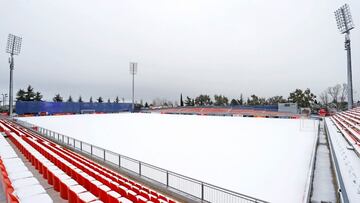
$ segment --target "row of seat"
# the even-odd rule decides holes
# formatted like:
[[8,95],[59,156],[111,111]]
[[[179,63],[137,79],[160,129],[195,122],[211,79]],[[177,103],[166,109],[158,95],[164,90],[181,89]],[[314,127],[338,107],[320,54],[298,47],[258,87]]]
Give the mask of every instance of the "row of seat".
[[64,166],[71,164],[76,167],[78,172],[83,171],[81,172],[87,174],[93,178],[82,179],[80,175],[76,180],[80,181],[84,180],[86,183],[85,188],[90,190],[94,195],[98,196],[100,200],[107,200],[112,202],[127,201],[126,198],[132,202],[152,202],[156,203],[169,202],[173,203],[174,201],[162,195],[120,175],[88,159],[47,140],[36,134],[31,132],[26,129],[8,122],[7,125],[20,135],[23,134],[24,140],[31,144],[40,152],[48,156],[48,150],[60,157],[63,161],[58,162],[62,167],[67,168]]
[[52,203],[53,201],[39,182],[28,169],[23,162],[18,156],[12,147],[7,141],[4,137],[5,133],[9,131],[6,127],[0,125],[0,167],[1,173],[0,177],[1,183],[4,189],[4,192],[7,202],[16,203],[21,202],[28,203],[33,202]]
[[360,107],[350,110],[338,113],[332,116],[331,118],[334,123],[347,140],[351,143],[357,153],[360,154]]

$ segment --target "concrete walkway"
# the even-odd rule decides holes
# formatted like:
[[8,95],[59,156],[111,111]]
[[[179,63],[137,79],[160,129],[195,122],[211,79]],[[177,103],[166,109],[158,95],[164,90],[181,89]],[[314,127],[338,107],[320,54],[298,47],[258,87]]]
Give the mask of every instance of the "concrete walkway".
[[324,122],[322,121],[320,125],[320,130],[319,141],[317,150],[316,155],[316,159],[314,176],[313,185],[313,189],[311,198],[311,202],[316,203],[324,202],[329,203],[336,203],[337,201],[336,195],[335,186],[334,174],[331,167],[330,154],[327,137],[324,130]]

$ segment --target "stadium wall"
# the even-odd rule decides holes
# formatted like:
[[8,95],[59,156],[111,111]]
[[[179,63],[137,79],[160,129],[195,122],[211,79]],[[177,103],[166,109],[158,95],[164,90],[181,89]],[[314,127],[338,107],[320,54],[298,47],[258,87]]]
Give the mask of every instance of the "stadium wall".
[[54,114],[70,113],[79,114],[83,110],[93,110],[97,113],[113,113],[120,112],[131,111],[132,103],[97,103],[81,102],[83,103],[75,102],[49,102],[27,101],[16,101],[16,112],[18,115],[29,114],[33,114],[46,113],[51,115]]

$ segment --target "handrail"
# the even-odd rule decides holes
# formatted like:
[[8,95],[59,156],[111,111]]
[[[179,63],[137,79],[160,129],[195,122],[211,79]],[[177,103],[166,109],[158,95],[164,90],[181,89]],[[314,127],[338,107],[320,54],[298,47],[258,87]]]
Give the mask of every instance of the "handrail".
[[[141,177],[145,177],[169,188],[173,189],[197,199],[201,201],[219,203],[238,203],[246,202],[267,203],[269,202],[230,190],[208,183],[174,172],[149,164],[132,158],[91,144],[38,126],[32,124],[24,121],[13,118],[13,121],[22,126],[27,128],[36,129],[37,133],[42,136],[56,141],[61,144],[87,154],[92,157],[99,158],[106,162],[116,166],[120,169],[124,169],[132,171]],[[143,174],[146,172],[142,168],[142,166],[151,168],[157,172],[162,173],[164,179],[165,177],[165,182],[158,177],[148,177],[157,175],[155,174]],[[137,164],[136,171],[132,168],[125,166],[122,160],[126,160],[131,161]],[[106,153],[110,153],[119,158],[115,161],[106,158]],[[94,154],[93,149],[96,148],[102,151],[102,157]],[[84,145],[90,147],[90,152],[84,149]],[[80,142],[80,147],[76,147],[76,142]],[[68,141],[73,139],[72,143]]]

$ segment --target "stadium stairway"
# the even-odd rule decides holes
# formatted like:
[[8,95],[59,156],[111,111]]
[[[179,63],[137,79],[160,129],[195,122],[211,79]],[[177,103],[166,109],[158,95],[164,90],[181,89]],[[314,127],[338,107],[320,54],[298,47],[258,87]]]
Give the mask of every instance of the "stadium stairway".
[[335,124],[339,130],[344,136],[349,143],[354,149],[358,156],[360,156],[360,107],[358,107],[350,110],[338,113],[332,116],[331,119]]
[[[55,191],[59,192],[61,198],[71,203],[95,202],[104,202],[115,203],[119,202],[126,203],[175,203],[175,201],[163,195],[98,164],[91,160],[84,157],[36,134],[16,124],[6,120],[0,120],[0,129],[30,162],[42,177],[47,180],[48,184],[52,185]],[[6,178],[10,176],[5,172],[1,179],[4,184],[5,191],[7,198],[11,202],[23,202],[24,198],[16,189],[13,183],[14,179]],[[43,191],[37,185],[39,198],[46,198]],[[26,172],[24,176],[31,176]],[[31,184],[36,185],[36,180]],[[30,200],[36,197],[31,196]],[[48,202],[52,202],[50,198]],[[5,137],[1,136],[2,140]],[[5,153],[12,153],[3,151]]]

